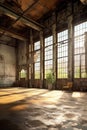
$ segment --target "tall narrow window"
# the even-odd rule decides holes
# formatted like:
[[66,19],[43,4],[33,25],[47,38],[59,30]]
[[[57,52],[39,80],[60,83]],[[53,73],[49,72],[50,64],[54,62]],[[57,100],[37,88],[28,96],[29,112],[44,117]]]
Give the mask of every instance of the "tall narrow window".
[[22,69],[20,73],[19,71],[19,78],[23,78],[26,79],[26,74],[27,74],[25,69]]
[[35,72],[34,70],[35,75],[35,79],[40,79],[40,41],[36,42],[34,44],[34,68]]
[[65,30],[59,33],[58,34],[58,44],[57,48],[58,54],[57,55],[58,63],[57,68],[58,66],[57,71],[57,76],[59,79],[62,78],[60,79],[64,78],[68,78],[68,30]]
[[82,23],[74,27],[74,38],[75,36],[74,41],[74,78],[86,78],[87,77],[85,67],[85,48],[86,50],[85,46],[86,48],[85,43],[85,32],[87,32],[87,22],[83,22],[85,23]]
[[52,68],[53,64],[53,37],[51,36],[47,38],[45,38],[45,79],[47,75]]

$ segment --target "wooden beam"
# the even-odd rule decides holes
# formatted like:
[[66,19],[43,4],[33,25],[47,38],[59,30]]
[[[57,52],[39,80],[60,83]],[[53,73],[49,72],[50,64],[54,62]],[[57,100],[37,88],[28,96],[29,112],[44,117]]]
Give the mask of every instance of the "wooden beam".
[[26,25],[38,31],[42,30],[42,29],[45,27],[41,25],[35,21],[29,18],[27,18],[24,16],[21,15],[23,14],[20,15],[15,12],[15,11],[0,3],[0,10],[4,11],[2,12],[4,13],[8,16],[16,20],[19,18],[19,22],[20,21]]
[[15,33],[7,30],[4,28],[0,27],[0,32],[2,32],[5,36],[6,34],[11,36],[11,37],[24,41],[28,39],[26,38],[25,37]]
[[3,44],[7,46],[14,47],[15,47],[15,45],[11,45],[7,42],[2,40],[0,40],[0,44],[2,44],[3,46]]

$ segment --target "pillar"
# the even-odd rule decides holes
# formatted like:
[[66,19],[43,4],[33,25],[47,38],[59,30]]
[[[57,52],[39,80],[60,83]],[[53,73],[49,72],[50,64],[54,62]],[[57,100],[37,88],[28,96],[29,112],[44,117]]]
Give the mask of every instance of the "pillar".
[[29,87],[29,41],[26,41],[26,63],[27,75],[27,87]]
[[40,49],[41,47],[40,56],[40,75],[41,83],[40,87],[43,88],[44,86],[44,40],[43,31],[40,31]]
[[53,18],[54,22],[52,26],[52,30],[53,38],[53,71],[56,78],[56,82],[57,80],[57,31],[56,33],[57,23],[56,25],[57,22],[56,15],[57,14],[53,13]]
[[69,81],[72,81],[73,83],[74,75],[74,32],[73,19],[73,15],[70,15],[68,18],[68,40],[69,38],[68,45],[68,75]]
[[86,75],[87,77],[87,31],[85,34],[85,63]]
[[30,69],[31,73],[30,86],[31,87],[33,87],[34,74],[34,62],[33,49],[33,39],[32,28],[30,31],[30,39],[31,51],[31,55],[30,59],[32,60],[29,60]]
[[18,40],[16,38],[16,49],[15,47],[16,55],[16,81],[20,80],[19,79],[19,70],[18,57]]

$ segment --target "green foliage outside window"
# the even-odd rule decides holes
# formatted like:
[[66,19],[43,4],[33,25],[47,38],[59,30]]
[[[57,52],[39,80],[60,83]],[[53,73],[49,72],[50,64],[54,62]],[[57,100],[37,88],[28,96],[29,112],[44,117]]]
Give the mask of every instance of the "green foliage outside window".
[[86,74],[85,72],[81,74],[82,79],[83,78],[87,78],[87,72]]
[[58,67],[58,78],[68,78],[68,72],[66,72],[66,67],[65,69],[61,67]]
[[35,73],[35,79],[40,79],[40,73],[41,72],[37,71]]
[[[87,73],[86,72],[80,72],[80,68],[78,67],[75,72],[75,76],[74,77],[76,78],[87,78]],[[80,77],[80,73],[81,73],[81,77]]]
[[26,78],[26,72],[23,68],[20,73],[19,71],[19,77],[22,78]]
[[56,78],[52,70],[49,70],[49,71],[46,76],[46,79],[49,84],[54,84],[56,79]]
[[45,70],[45,79],[46,79],[48,74],[50,73],[51,69],[50,67],[49,69]]
[[75,72],[75,78],[80,78],[80,68],[78,67]]

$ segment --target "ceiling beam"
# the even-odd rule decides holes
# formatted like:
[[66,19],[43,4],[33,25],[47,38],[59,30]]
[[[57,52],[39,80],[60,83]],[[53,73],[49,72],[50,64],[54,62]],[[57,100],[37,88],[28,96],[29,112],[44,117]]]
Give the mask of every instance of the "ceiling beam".
[[3,44],[8,46],[15,47],[17,45],[13,45],[12,43],[12,45],[5,41],[1,40],[0,39],[0,44],[2,44],[3,46]]
[[15,38],[23,41],[28,40],[28,39],[23,36],[20,35],[10,31],[5,28],[0,27],[0,32],[3,33],[5,34],[3,35],[8,35],[12,37],[13,38]]
[[[2,4],[2,3],[0,3],[0,10],[3,11],[3,13],[5,13],[7,15],[12,18],[16,20],[19,18],[20,18],[19,21],[21,21],[23,23],[28,26],[38,31],[42,30],[45,27],[41,25],[42,25],[31,19],[24,16],[22,16],[22,14],[18,14],[15,11]],[[21,18],[20,18],[21,17]]]

